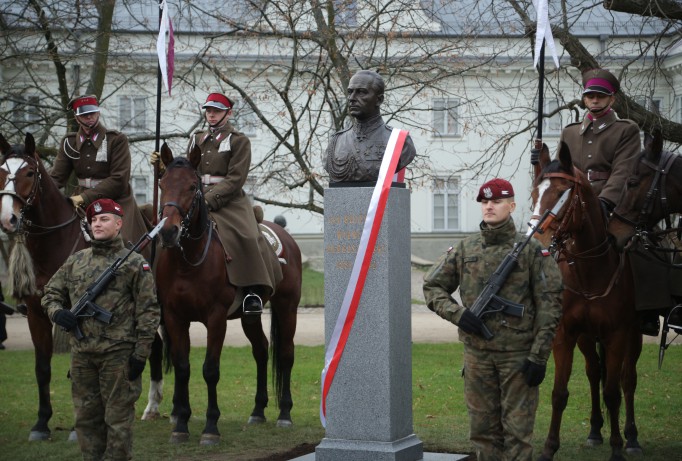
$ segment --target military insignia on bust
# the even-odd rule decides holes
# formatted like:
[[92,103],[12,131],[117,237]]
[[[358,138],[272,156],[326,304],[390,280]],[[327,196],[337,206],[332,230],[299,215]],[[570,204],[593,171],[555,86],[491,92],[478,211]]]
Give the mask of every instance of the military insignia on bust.
[[484,196],[486,199],[490,199],[493,195],[491,188],[487,187],[485,187],[483,192]]
[[102,211],[102,207],[100,203],[98,202],[94,204],[94,210],[96,213],[100,213]]

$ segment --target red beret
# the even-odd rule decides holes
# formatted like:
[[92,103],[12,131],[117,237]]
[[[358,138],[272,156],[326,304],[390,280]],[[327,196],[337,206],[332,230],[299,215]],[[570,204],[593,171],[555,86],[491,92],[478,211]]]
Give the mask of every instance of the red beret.
[[202,109],[206,109],[208,107],[213,107],[222,110],[227,110],[233,107],[232,101],[226,96],[220,93],[210,93],[208,96],[206,101],[202,107]]
[[100,112],[100,110],[97,99],[95,95],[88,95],[86,96],[81,96],[71,100],[68,105],[70,109],[74,110],[75,114],[79,116],[94,112]]
[[113,200],[104,198],[106,199],[99,199],[91,203],[86,210],[86,215],[89,224],[92,220],[93,216],[106,213],[114,214],[123,217],[123,211],[121,206]]
[[500,178],[495,178],[483,184],[480,188],[476,201],[480,202],[483,200],[491,200],[514,197],[514,191],[510,182]]

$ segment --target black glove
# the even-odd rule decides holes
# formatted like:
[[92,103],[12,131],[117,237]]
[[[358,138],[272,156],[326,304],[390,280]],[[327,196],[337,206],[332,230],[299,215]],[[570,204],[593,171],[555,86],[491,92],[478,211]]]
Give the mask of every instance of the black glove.
[[58,325],[62,327],[68,331],[72,330],[73,328],[77,326],[77,316],[67,309],[61,309],[56,312],[53,316],[53,322]]
[[482,337],[483,322],[470,311],[467,309],[465,309],[459,321],[458,326],[464,331],[471,334],[476,334]]
[[609,200],[600,197],[599,199],[602,210],[604,215],[607,221],[610,217],[612,212],[615,207],[614,203],[613,205]]
[[130,356],[128,363],[129,367],[128,377],[129,381],[133,381],[140,377],[146,365],[146,361],[137,359],[133,356]]
[[526,382],[529,387],[536,387],[540,385],[543,381],[545,377],[546,371],[546,365],[539,365],[527,359],[526,359],[522,367],[521,371],[523,374]]
[[530,164],[535,165],[539,164],[539,158],[541,150],[534,148],[532,150],[531,148]]

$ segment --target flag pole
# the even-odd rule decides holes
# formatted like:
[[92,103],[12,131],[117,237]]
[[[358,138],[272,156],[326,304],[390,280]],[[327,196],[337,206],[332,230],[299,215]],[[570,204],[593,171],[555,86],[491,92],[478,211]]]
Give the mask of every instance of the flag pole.
[[[162,76],[160,62],[157,61],[157,83],[156,106],[156,123],[155,128],[156,132],[155,143],[155,152],[160,152],[160,125],[161,103],[161,98]],[[159,165],[158,162],[153,165],[153,171],[154,175],[153,182],[153,222],[155,225],[158,220],[158,194],[159,172]],[[159,0],[159,31],[161,30],[162,10],[163,0]]]

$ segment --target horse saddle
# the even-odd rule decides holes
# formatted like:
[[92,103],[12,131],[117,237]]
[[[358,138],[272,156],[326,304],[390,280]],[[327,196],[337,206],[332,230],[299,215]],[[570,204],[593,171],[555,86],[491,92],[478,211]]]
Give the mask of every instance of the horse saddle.
[[281,241],[273,229],[266,224],[262,223],[259,223],[259,227],[262,234],[274,252],[278,259],[281,264],[287,264],[286,260],[283,256],[284,249]]

